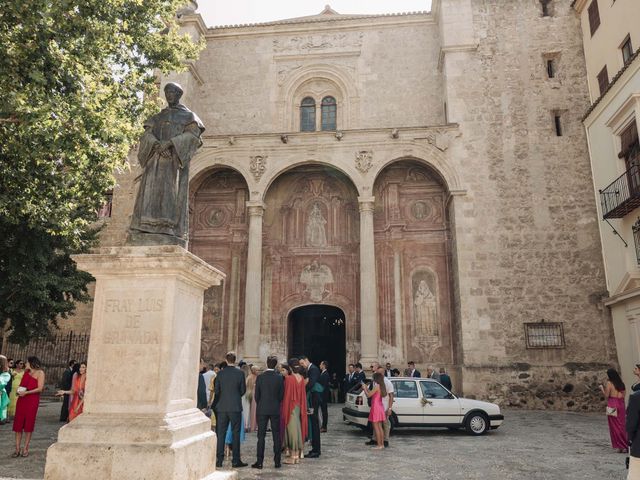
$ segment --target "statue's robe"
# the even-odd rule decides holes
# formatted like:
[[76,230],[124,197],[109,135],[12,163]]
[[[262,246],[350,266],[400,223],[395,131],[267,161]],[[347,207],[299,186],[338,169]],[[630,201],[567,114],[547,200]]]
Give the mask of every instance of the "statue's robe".
[[[205,129],[198,116],[183,105],[179,104],[173,107],[168,107],[145,121],[145,132],[140,140],[138,160],[143,170],[134,209],[130,230],[131,243],[142,244],[185,244],[188,232],[188,193],[189,163],[196,150],[202,145],[201,136]],[[171,141],[173,147],[167,152],[159,153],[158,148],[161,141]]]

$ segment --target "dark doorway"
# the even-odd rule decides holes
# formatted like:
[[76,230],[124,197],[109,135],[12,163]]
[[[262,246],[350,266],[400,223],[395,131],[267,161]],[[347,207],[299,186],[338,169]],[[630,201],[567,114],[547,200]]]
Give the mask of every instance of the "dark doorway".
[[340,308],[327,305],[309,305],[294,309],[289,315],[288,324],[289,337],[288,341],[289,349],[289,358],[305,354],[313,364],[319,365],[322,360],[328,360],[330,373],[336,373],[341,380],[345,372],[346,360],[345,315]]

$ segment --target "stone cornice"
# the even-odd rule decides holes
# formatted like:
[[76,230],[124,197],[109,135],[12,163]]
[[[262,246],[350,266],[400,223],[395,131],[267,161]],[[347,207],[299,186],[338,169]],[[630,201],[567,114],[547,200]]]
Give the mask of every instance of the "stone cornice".
[[197,14],[185,15],[178,19],[178,25],[185,26],[190,24],[195,25],[201,37],[205,36],[208,30],[208,28],[204,22],[201,15],[196,13]]
[[447,53],[468,52],[475,52],[478,48],[478,43],[470,44],[455,45],[445,46],[440,48],[438,62],[438,70],[441,71],[443,62],[445,57]]
[[415,25],[435,25],[435,18],[428,12],[417,12],[413,13],[400,14],[341,16],[334,18],[324,18],[312,20],[283,21],[277,22],[231,26],[225,26],[209,28],[205,36],[209,39],[230,37],[275,34],[295,34],[319,31],[325,32],[335,30],[359,30],[386,27],[391,27]]
[[[296,139],[327,138],[336,141],[335,136],[335,132],[328,132],[321,131],[317,132],[286,132],[254,133],[240,134],[236,133],[220,134],[205,134],[202,136],[204,143],[204,148],[211,148],[213,143],[217,141],[222,142],[226,146],[231,138],[236,146],[239,141],[248,140],[247,147],[254,145],[256,140],[277,145],[282,145],[281,136],[286,135],[289,141],[287,146],[291,146],[292,141]],[[342,142],[348,142],[350,134],[356,136],[376,134],[383,134],[385,138],[390,137],[393,131],[397,129],[400,139],[406,135],[408,139],[414,139],[414,135],[424,136],[425,133],[433,132],[458,131],[459,125],[455,123],[449,124],[425,126],[356,129],[340,130],[343,133]]]

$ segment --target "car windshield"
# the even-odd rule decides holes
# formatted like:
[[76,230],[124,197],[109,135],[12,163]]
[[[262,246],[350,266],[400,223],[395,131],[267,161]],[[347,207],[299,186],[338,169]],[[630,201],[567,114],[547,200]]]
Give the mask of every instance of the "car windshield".
[[423,395],[424,398],[445,399],[451,398],[449,392],[437,382],[420,381],[421,386]]
[[[360,384],[357,384],[348,391],[348,393],[355,394],[357,394],[361,392],[361,388]],[[365,379],[365,383],[366,383],[368,387],[371,383],[371,380],[369,379]]]

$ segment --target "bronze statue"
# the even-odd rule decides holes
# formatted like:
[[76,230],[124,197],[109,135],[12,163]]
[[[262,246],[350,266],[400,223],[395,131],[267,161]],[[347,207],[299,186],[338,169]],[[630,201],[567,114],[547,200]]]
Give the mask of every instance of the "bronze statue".
[[188,197],[189,163],[196,150],[202,145],[201,135],[205,128],[198,116],[179,102],[184,90],[176,83],[168,83],[164,89],[168,106],[145,122],[145,131],[140,140],[138,160],[143,170],[129,232],[128,245],[164,245],[169,244],[186,246],[188,233]]

